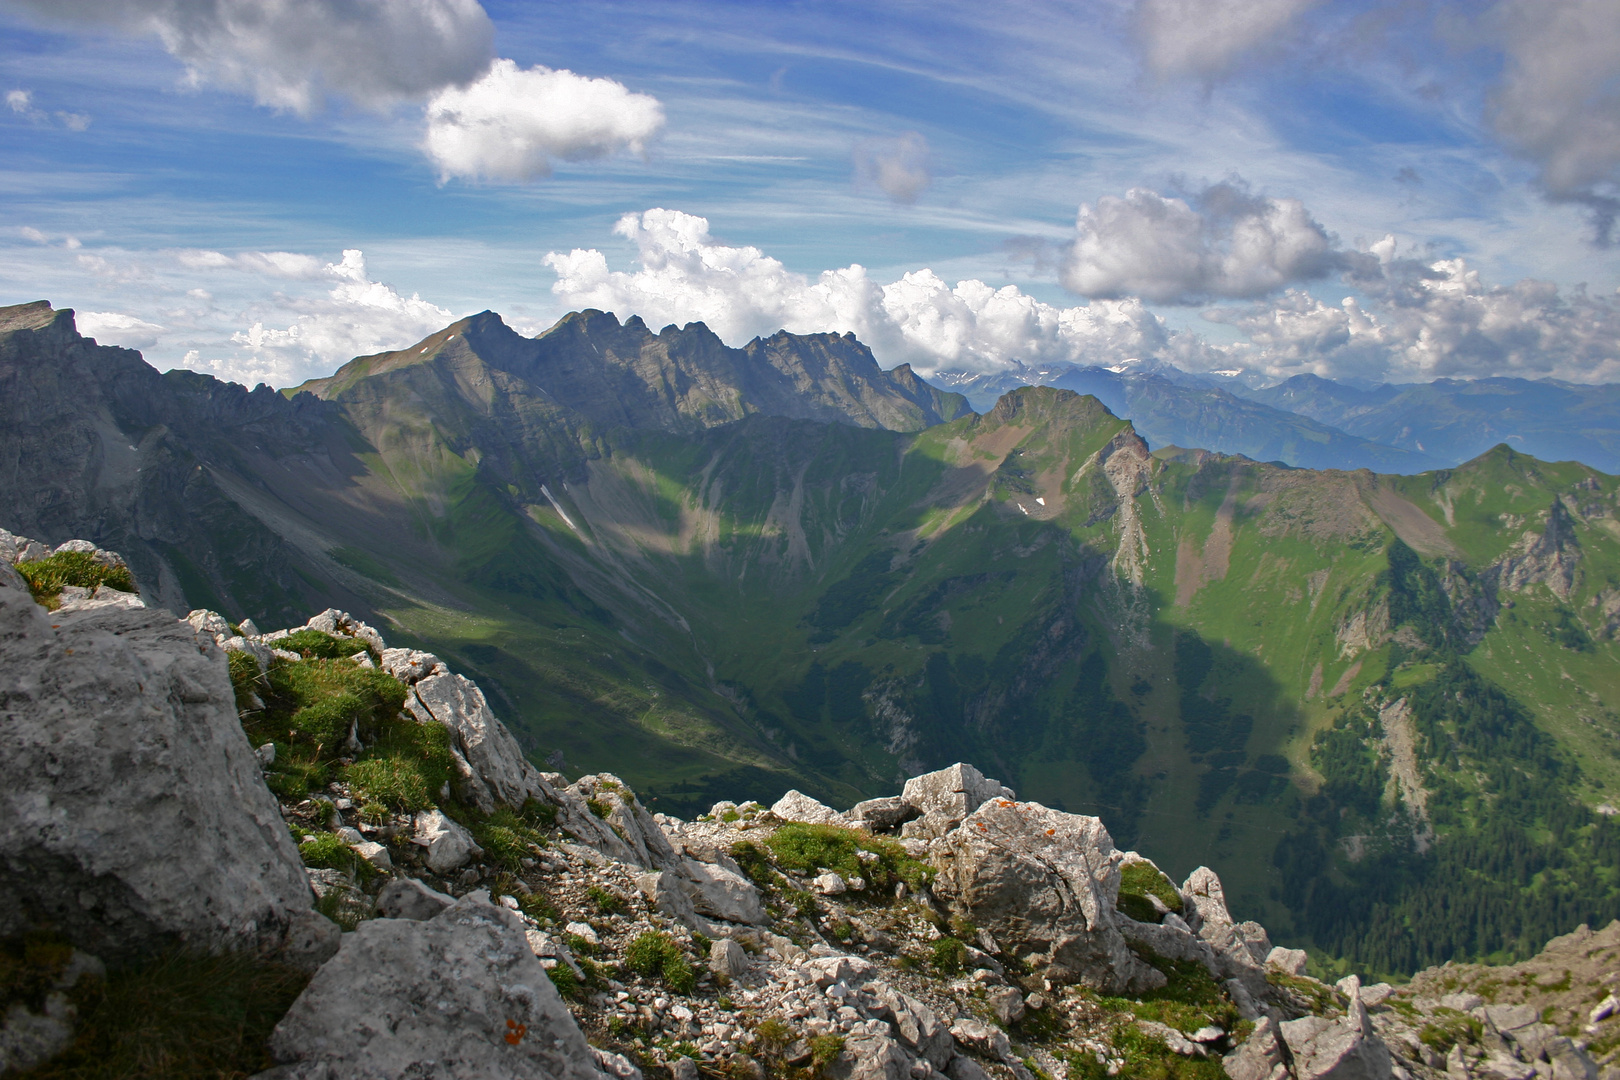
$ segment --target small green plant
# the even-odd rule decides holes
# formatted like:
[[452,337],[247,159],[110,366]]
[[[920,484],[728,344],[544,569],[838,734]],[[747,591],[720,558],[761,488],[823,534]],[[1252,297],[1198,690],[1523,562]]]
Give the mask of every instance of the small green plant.
[[753,841],[743,840],[733,844],[730,849],[730,854],[747,877],[759,888],[769,888],[774,880],[775,872],[768,853]]
[[548,829],[555,827],[559,811],[558,807],[531,797],[526,800],[521,810],[522,817],[532,825],[539,828]]
[[1420,1040],[1438,1054],[1445,1054],[1456,1044],[1477,1042],[1483,1033],[1482,1023],[1468,1014],[1441,1007],[1436,1009],[1430,1023],[1424,1026],[1419,1035]]
[[822,868],[834,870],[845,878],[860,877],[879,890],[890,891],[897,881],[904,881],[913,892],[932,881],[934,869],[908,855],[899,844],[891,840],[875,838],[863,831],[839,826],[790,823],[776,830],[766,842],[777,863],[785,869],[801,873],[812,873]]
[[432,805],[429,782],[419,763],[400,754],[358,761],[344,770],[344,776],[354,792],[368,803],[385,804],[407,813],[425,809]]
[[607,915],[616,915],[623,912],[625,905],[620,897],[601,886],[593,885],[586,888],[587,897],[600,913]]
[[389,814],[388,807],[380,802],[370,801],[361,806],[358,813],[362,821],[374,825],[380,825],[387,821]]
[[367,650],[367,645],[359,639],[335,636],[313,629],[302,629],[274,642],[274,647],[301,654],[305,659],[344,659]]
[[934,968],[943,974],[953,974],[962,971],[967,959],[967,949],[963,942],[953,937],[944,936],[933,943],[931,961]]
[[558,910],[550,899],[542,893],[535,891],[517,897],[520,909],[530,917],[539,920],[554,920],[558,918]]
[[813,916],[817,910],[817,902],[815,896],[807,891],[795,889],[784,885],[780,890],[783,903],[788,911],[795,916],[804,917]]
[[556,989],[562,997],[569,999],[576,999],[580,997],[583,989],[578,978],[570,967],[563,963],[559,962],[554,966],[547,969],[547,973]]
[[683,950],[669,935],[658,931],[646,931],[636,937],[625,950],[625,962],[632,972],[645,977],[660,976],[666,985],[677,993],[688,994],[695,985],[696,977]]
[[347,845],[342,838],[333,833],[319,833],[299,845],[300,854],[306,866],[336,870],[364,880],[374,877],[376,872],[369,862],[363,859]]
[[762,1053],[771,1057],[778,1056],[793,1040],[793,1032],[784,1022],[775,1018],[766,1018],[755,1029],[755,1036]]
[[840,1035],[827,1033],[815,1036],[810,1041],[811,1060],[813,1069],[819,1071],[840,1057],[845,1048],[845,1037]]
[[564,942],[573,954],[580,957],[593,955],[598,947],[588,939],[578,934],[564,934]]
[[25,580],[36,601],[51,611],[59,607],[59,594],[64,587],[71,586],[93,589],[103,585],[118,591],[132,593],[137,591],[132,575],[126,566],[108,566],[97,561],[91,552],[60,552],[43,559],[17,564],[16,569]]
[[604,801],[596,798],[590,798],[585,801],[591,813],[601,819],[605,819],[609,817],[612,811],[612,807]]
[[474,828],[475,838],[490,860],[508,871],[516,872],[521,867],[521,860],[530,854],[530,842],[516,830],[508,826],[486,822]]
[[728,809],[720,815],[722,821],[728,823],[732,823],[742,819],[742,814],[735,809]]

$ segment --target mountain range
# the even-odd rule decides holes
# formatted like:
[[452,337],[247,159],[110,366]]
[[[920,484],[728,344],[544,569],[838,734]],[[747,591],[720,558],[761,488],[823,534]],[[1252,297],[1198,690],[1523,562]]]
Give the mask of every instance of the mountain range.
[[1620,472],[1620,386],[1575,384],[1551,379],[1492,378],[1473,380],[1440,379],[1430,383],[1360,387],[1304,373],[1269,386],[1229,374],[1194,374],[1151,359],[1116,367],[1020,364],[992,373],[945,369],[929,376],[936,386],[964,394],[975,409],[986,412],[1000,395],[1021,385],[1046,385],[1094,395],[1118,415],[1130,417],[1139,433],[1156,446],[1198,447],[1306,468],[1358,469],[1407,474],[1459,465],[1500,443],[1545,460],[1574,460],[1609,473]]
[[[136,353],[81,338],[69,313],[40,302],[0,311],[0,525],[51,542],[80,536],[123,553],[153,603],[282,625],[333,605],[388,627],[389,640],[430,650],[477,681],[532,756],[569,773],[611,768],[656,808],[689,813],[721,797],[774,799],[790,786],[843,806],[952,760],[976,760],[1045,805],[1100,816],[1115,836],[1178,875],[1219,858],[1229,895],[1276,934],[1391,973],[1454,957],[1523,954],[1554,934],[1620,913],[1620,644],[1620,481],[1583,463],[1548,464],[1507,444],[1417,476],[1295,468],[1257,455],[1159,446],[1096,396],[1056,387],[1011,388],[985,410],[902,369],[886,373],[852,336],[779,334],[732,350],[699,324],[659,331],[587,310],[527,339],[486,311],[403,350],[354,360],[330,377],[281,393],[150,368]],[[1219,409],[1322,425],[1227,390],[1187,386],[1165,375],[1119,378],[1123,392],[1170,403],[1195,391]]]

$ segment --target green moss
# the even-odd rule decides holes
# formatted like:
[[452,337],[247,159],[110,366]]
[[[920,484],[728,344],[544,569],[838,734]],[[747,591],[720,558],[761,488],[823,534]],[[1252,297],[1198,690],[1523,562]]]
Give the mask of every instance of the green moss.
[[1173,883],[1150,863],[1140,861],[1127,864],[1121,871],[1119,894],[1115,908],[1133,920],[1145,923],[1158,923],[1162,917],[1150,898],[1156,898],[1171,911],[1179,913],[1183,902]]
[[962,971],[967,958],[967,947],[960,940],[946,935],[933,943],[931,961],[935,969],[946,974],[953,974]]
[[601,819],[605,819],[609,817],[612,811],[612,807],[604,801],[594,798],[587,798],[586,803],[591,813]]
[[1476,1043],[1484,1032],[1480,1021],[1469,1015],[1452,1009],[1442,1007],[1435,1010],[1429,1023],[1425,1025],[1419,1034],[1420,1041],[1442,1056],[1459,1043]]
[[673,991],[687,995],[695,985],[696,977],[683,950],[669,935],[658,931],[646,931],[636,937],[625,950],[625,964],[634,972],[645,977],[658,976]]
[[567,999],[577,999],[581,997],[583,989],[578,978],[570,967],[560,962],[547,970],[547,974],[560,995]]
[[350,874],[359,874],[361,865],[368,865],[335,833],[319,833],[299,845],[300,854],[307,867],[331,869]]
[[354,638],[334,636],[314,629],[302,629],[274,642],[274,647],[301,654],[306,659],[343,659],[368,650],[364,642]]
[[1130,1014],[1141,1019],[1155,1021],[1189,1034],[1209,1024],[1231,1031],[1240,1019],[1235,1007],[1203,965],[1194,961],[1178,961],[1151,955],[1142,958],[1166,975],[1167,983],[1164,987],[1144,992],[1136,998],[1100,997],[1098,1002],[1107,1008]]
[[52,611],[56,609],[61,588],[72,586],[93,589],[103,585],[118,591],[129,593],[137,592],[136,585],[128,568],[123,566],[110,567],[96,561],[90,552],[60,552],[44,559],[16,564],[16,569],[25,580],[35,600]]
[[[777,863],[785,869],[806,874],[829,868],[846,878],[859,877],[876,889],[891,889],[896,882],[904,881],[912,891],[922,888],[933,879],[932,868],[910,857],[897,842],[873,837],[864,831],[837,826],[790,823],[776,830],[766,842]],[[861,852],[876,858],[861,859]]]

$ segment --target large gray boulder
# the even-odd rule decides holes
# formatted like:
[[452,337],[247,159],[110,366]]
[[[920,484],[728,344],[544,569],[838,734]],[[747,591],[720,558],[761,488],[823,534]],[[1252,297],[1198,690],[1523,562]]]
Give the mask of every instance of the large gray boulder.
[[290,948],[313,963],[334,949],[338,928],[312,911],[313,896],[304,868],[239,722],[225,654],[166,610],[112,606],[49,614],[35,602],[12,567],[0,565],[0,835],[0,936],[50,924],[85,950],[112,961],[181,942],[199,948]]
[[1232,1080],[1291,1080],[1288,1050],[1280,1035],[1277,1022],[1268,1016],[1260,1019],[1248,1039],[1223,1059],[1223,1069]]
[[793,788],[787,792],[769,808],[772,813],[786,821],[801,822],[813,824],[825,824],[848,825],[848,820],[840,812]]
[[903,834],[909,837],[931,838],[940,836],[957,825],[986,802],[993,799],[1012,800],[1016,798],[1015,792],[996,781],[988,779],[973,765],[958,763],[943,769],[909,779],[904,786],[900,800],[922,816],[903,825]]
[[933,892],[1024,962],[1055,982],[1080,983],[1109,992],[1140,991],[1163,986],[1166,977],[1132,954],[1114,919],[1122,857],[1099,818],[1057,812],[1038,803],[996,798],[983,803],[936,845],[933,860],[938,872]]
[[382,918],[363,923],[321,969],[276,1028],[270,1042],[271,1053],[285,1065],[267,1074],[280,1080],[388,1080],[399,1077],[475,1080],[492,1077],[544,1080],[605,1080],[594,1055],[527,941],[520,920],[478,890],[426,922]]
[[1375,1032],[1357,990],[1351,993],[1345,1016],[1334,1020],[1312,1015],[1280,1023],[1280,1031],[1290,1053],[1298,1080],[1388,1080],[1392,1075],[1392,1060],[1388,1048]]

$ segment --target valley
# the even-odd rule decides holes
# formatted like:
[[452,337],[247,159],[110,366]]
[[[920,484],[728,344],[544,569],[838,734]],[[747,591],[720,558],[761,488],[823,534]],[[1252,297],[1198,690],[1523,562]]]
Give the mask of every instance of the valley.
[[659,332],[587,311],[523,339],[489,313],[458,322],[405,351],[357,359],[333,376],[280,395],[147,368],[136,353],[87,344],[64,311],[0,308],[6,527],[48,538],[84,536],[121,551],[158,603],[268,621],[336,604],[389,627],[389,639],[433,651],[476,680],[533,757],[569,774],[611,769],[654,809],[689,815],[720,798],[773,800],[790,786],[842,807],[956,760],[976,761],[1032,800],[1101,818],[1121,845],[1142,850],[1178,879],[1200,864],[1221,865],[1230,904],[1277,936],[1394,975],[1447,958],[1526,956],[1552,935],[1620,914],[1620,715],[1620,481],[1582,464],[1544,462],[1501,445],[1457,467],[1404,475],[1298,469],[1203,450],[1155,447],[1095,398],[1053,387],[1012,389],[981,415],[902,369],[886,373],[854,338],[781,335],[732,351],[698,325]]

